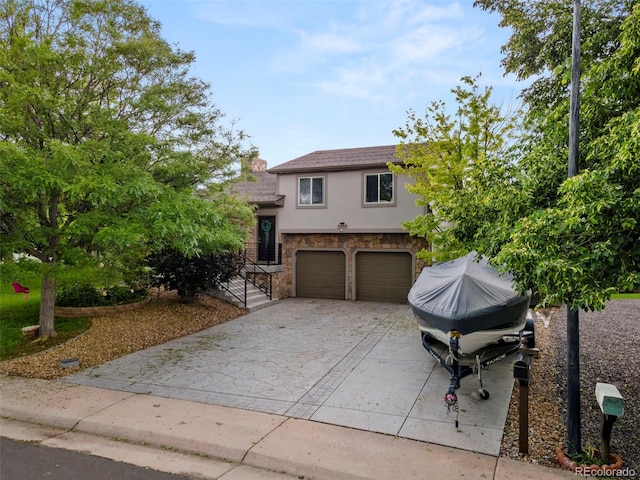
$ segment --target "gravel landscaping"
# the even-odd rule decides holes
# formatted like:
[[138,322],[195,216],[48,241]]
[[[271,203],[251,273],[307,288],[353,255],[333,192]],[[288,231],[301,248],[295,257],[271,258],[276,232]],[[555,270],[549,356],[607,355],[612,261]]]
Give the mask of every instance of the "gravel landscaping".
[[[611,438],[611,452],[621,456],[624,462],[624,466],[634,470],[637,478],[640,473],[640,351],[638,347],[640,336],[640,299],[612,300],[602,312],[579,312],[580,336],[581,434],[583,446],[600,447],[600,409],[595,396],[596,382],[611,383],[617,387],[624,399],[624,414],[614,425]],[[546,312],[547,318],[539,317],[536,321],[537,346],[541,351],[541,357],[533,365],[533,381],[529,389],[529,455],[519,455],[518,430],[518,384],[514,388],[500,455],[558,468],[555,456],[555,446],[565,446],[566,402],[566,308],[558,308]]]
[[[187,335],[243,315],[246,311],[211,297],[199,296],[194,304],[181,304],[174,293],[154,297],[151,303],[135,311],[94,318],[92,326],[88,331],[60,346],[31,356],[0,362],[0,374],[49,379],[59,378],[145,348]],[[624,414],[613,427],[611,452],[622,456],[625,465],[640,474],[640,357],[637,345],[640,337],[640,300],[613,300],[603,312],[580,312],[580,344],[582,439],[584,445],[600,446],[600,411],[594,394],[596,382],[612,383],[618,387],[624,399]],[[514,388],[503,437],[501,455],[527,462],[560,468],[555,456],[555,447],[565,445],[566,399],[566,312],[564,308],[544,310],[536,319],[536,345],[542,353],[533,366],[533,379],[529,389],[529,455],[519,454],[518,427],[518,384]],[[64,358],[79,358],[78,367],[62,368],[59,363]]]

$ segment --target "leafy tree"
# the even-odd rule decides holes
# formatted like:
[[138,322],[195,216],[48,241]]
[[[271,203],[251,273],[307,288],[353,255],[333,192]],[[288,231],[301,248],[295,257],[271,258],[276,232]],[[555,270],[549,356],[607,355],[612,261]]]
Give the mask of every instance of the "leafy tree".
[[176,290],[183,301],[188,303],[193,301],[197,293],[204,292],[228,281],[239,273],[244,264],[242,255],[238,253],[224,253],[216,255],[211,254],[188,257],[175,250],[168,250],[152,255],[148,260],[148,264],[151,268],[153,273],[151,284],[158,287],[163,286],[171,290]]
[[[603,309],[612,292],[638,289],[640,285],[640,270],[638,210],[640,190],[640,174],[637,166],[640,92],[640,3],[620,0],[588,1],[582,6],[583,41],[581,98],[579,175],[567,180],[571,10],[563,2],[548,0],[534,2],[479,0],[475,3],[486,9],[499,11],[503,17],[501,25],[511,27],[514,33],[504,49],[506,69],[525,78],[530,75],[541,74],[524,94],[527,111],[528,134],[522,141],[520,164],[525,174],[521,183],[532,200],[530,211],[514,225],[513,235],[500,249],[496,261],[511,270],[521,288],[535,286],[548,302],[564,302],[573,310]],[[536,38],[533,46],[524,40]]]
[[[427,262],[446,260],[457,257],[475,248],[482,250],[480,243],[485,242],[485,250],[507,238],[512,224],[529,202],[515,179],[514,147],[513,136],[520,130],[514,113],[504,112],[491,101],[491,88],[480,89],[479,78],[463,77],[460,85],[453,90],[458,107],[455,117],[447,116],[444,102],[432,102],[423,119],[410,110],[405,127],[393,131],[400,140],[396,155],[405,161],[402,165],[388,165],[391,171],[400,175],[407,175],[414,180],[406,189],[419,196],[418,202],[426,207],[426,213],[402,224],[410,233],[427,239],[434,251],[421,251],[418,256]],[[505,210],[505,203],[513,207]]]
[[[476,0],[473,5],[501,15],[500,26],[512,30],[512,35],[502,49],[504,56],[502,63],[506,73],[513,73],[521,80],[534,78],[531,85],[523,90],[522,99],[527,111],[524,121],[529,135],[521,142],[524,146],[520,161],[528,176],[528,185],[535,208],[546,208],[555,204],[560,186],[567,178],[569,104],[571,69],[571,43],[573,23],[573,11],[570,3],[558,0]],[[580,125],[580,152],[579,165],[581,169],[591,169],[598,166],[600,159],[588,153],[590,143],[599,137],[609,121],[636,107],[638,103],[638,77],[626,75],[625,71],[633,68],[634,58],[629,56],[611,71],[611,58],[620,48],[623,24],[632,12],[636,0],[581,0],[581,65],[582,73]]]
[[0,198],[2,258],[9,258],[19,251],[42,261],[43,275],[40,320],[40,337],[55,336],[53,312],[57,268],[62,264],[79,264],[104,258],[134,267],[150,254],[170,247],[188,256],[240,248],[245,236],[243,224],[251,221],[251,212],[247,205],[226,196],[223,184],[233,175],[235,162],[250,154],[243,146],[245,133],[221,126],[223,114],[211,103],[209,85],[188,75],[195,55],[175,48],[160,37],[160,25],[148,17],[145,10],[130,0],[6,0],[0,4],[0,162],[2,172]]
[[523,96],[528,109],[526,121],[530,133],[522,142],[525,148],[520,162],[526,174],[524,185],[534,201],[532,210],[514,226],[513,234],[496,257],[496,262],[513,272],[519,288],[535,287],[545,302],[567,303],[567,409],[568,447],[570,452],[580,451],[579,330],[578,309],[603,309],[612,292],[640,288],[640,263],[638,214],[640,175],[637,167],[640,93],[639,57],[640,51],[640,5],[634,0],[588,0],[574,3],[574,7],[580,7],[581,27],[579,143],[578,174],[571,167],[571,178],[567,179],[570,102],[569,86],[573,68],[571,59],[573,12],[566,3],[556,0],[523,1],[519,0],[476,0],[475,5],[502,14],[502,26],[510,27],[513,33],[503,51],[506,70],[524,78],[538,76]]

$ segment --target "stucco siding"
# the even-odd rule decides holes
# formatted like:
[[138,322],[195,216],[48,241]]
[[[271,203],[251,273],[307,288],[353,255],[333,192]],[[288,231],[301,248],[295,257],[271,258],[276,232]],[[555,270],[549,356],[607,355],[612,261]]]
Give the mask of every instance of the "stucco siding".
[[[338,224],[344,222],[347,226],[346,232],[356,233],[375,232],[402,232],[402,221],[413,219],[424,212],[424,208],[415,206],[416,196],[408,193],[405,187],[406,178],[395,176],[394,181],[394,200],[393,204],[364,205],[363,172],[358,170],[307,174],[311,176],[323,176],[325,184],[324,205],[308,207],[298,205],[298,175],[290,174],[278,176],[279,193],[285,195],[285,200],[279,220],[279,231],[285,233],[307,232],[314,233],[338,231]],[[386,172],[382,169],[364,171],[369,173]]]

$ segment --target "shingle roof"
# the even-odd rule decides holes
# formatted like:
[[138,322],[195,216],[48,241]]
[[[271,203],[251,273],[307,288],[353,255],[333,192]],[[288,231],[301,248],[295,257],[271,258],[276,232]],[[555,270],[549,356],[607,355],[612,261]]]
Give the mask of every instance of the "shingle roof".
[[396,145],[327,150],[316,151],[306,155],[297,158],[272,168],[267,171],[276,174],[315,171],[322,171],[351,170],[356,169],[382,167],[386,166],[387,162],[401,163],[401,160],[395,157]]
[[247,180],[233,185],[233,190],[237,193],[241,195],[247,196],[251,203],[262,204],[277,204],[282,201],[285,195],[278,195],[276,189],[277,176],[266,171],[259,171],[250,173],[256,178],[256,181]]

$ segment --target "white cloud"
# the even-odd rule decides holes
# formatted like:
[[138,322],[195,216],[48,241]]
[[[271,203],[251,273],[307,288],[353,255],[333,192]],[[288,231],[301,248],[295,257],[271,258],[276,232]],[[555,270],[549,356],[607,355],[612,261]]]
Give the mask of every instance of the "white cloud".
[[161,22],[167,39],[197,53],[196,74],[211,84],[219,106],[233,118],[240,118],[243,129],[251,135],[270,165],[319,149],[386,144],[395,141],[390,131],[405,122],[408,108],[420,113],[429,102],[441,100],[455,106],[450,90],[456,86],[463,75],[475,76],[482,70],[481,85],[495,85],[496,101],[517,96],[522,86],[509,77],[502,77],[500,46],[506,42],[508,32],[498,27],[499,18],[472,7],[472,0],[141,0]]
[[265,50],[262,58],[267,61],[268,74],[279,76],[287,82],[318,89],[321,93],[349,98],[367,98],[375,102],[389,97],[391,91],[404,88],[411,80],[423,78],[440,65],[447,65],[457,79],[464,74],[476,74],[476,71],[462,71],[461,51],[475,43],[482,34],[482,30],[470,24],[459,2],[412,0],[366,1],[315,2],[205,1],[197,3],[198,16],[208,22],[247,29],[245,34],[252,35],[251,29],[270,30],[282,40],[270,50]]
[[312,84],[323,92],[332,96],[336,95],[354,99],[364,99],[377,101],[381,101],[388,97],[384,87],[387,84],[389,76],[387,70],[373,61],[363,61],[355,68],[336,68],[332,70],[333,75],[330,77]]
[[387,23],[402,27],[409,25],[419,25],[428,22],[435,22],[449,18],[463,18],[464,14],[461,5],[456,2],[441,2],[426,4],[422,1],[418,0],[396,0],[389,3],[387,10],[386,17]]
[[231,1],[227,2],[219,1],[202,1],[197,3],[189,2],[193,7],[193,12],[196,17],[209,23],[226,26],[249,27],[285,28],[290,23],[291,19],[290,15],[286,10],[279,8],[273,8],[273,4],[269,4],[261,2],[246,1]]
[[[428,3],[416,0],[398,0],[389,2],[363,2],[351,17],[323,23],[318,26],[309,25],[306,29],[297,31],[298,41],[288,51],[278,52],[272,64],[274,73],[293,73],[305,77],[304,84],[313,86],[328,94],[379,101],[388,97],[391,90],[400,88],[416,75],[422,76],[425,70],[432,70],[435,65],[448,64],[453,71],[459,62],[459,52],[467,45],[475,43],[483,31],[477,27],[466,24],[463,10],[459,3]],[[455,75],[458,80],[461,75],[478,73],[465,71]]]
[[446,58],[451,61],[450,53],[455,50],[468,39],[449,28],[431,25],[427,25],[416,28],[416,29],[396,38],[392,39],[390,47],[389,56],[397,65],[401,65],[411,63],[423,63]]
[[332,32],[310,33],[300,30],[298,32],[302,40],[301,49],[307,51],[312,51],[321,54],[331,54],[352,53],[361,51],[362,47],[358,39],[349,37],[338,33]]

